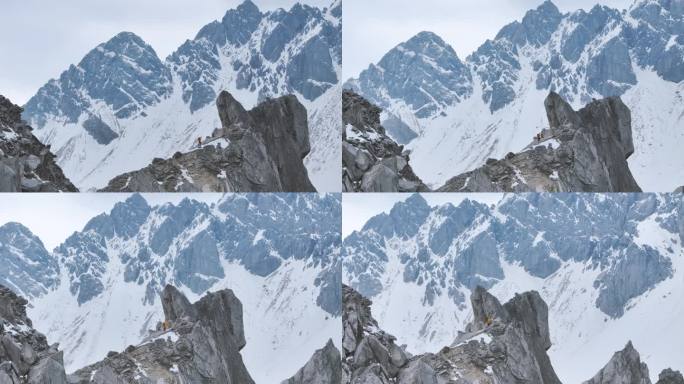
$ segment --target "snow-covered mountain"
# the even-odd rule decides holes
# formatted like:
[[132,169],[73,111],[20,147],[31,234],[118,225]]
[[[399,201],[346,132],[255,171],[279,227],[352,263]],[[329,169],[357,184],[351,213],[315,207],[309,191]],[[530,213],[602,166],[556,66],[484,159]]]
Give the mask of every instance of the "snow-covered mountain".
[[684,338],[679,322],[684,313],[684,197],[680,194],[507,194],[496,204],[490,206],[466,199],[457,206],[449,204],[431,207],[419,194],[395,205],[391,211],[371,218],[360,231],[354,232],[342,242],[343,281],[373,300],[372,310],[381,328],[400,337],[412,353],[433,352],[451,344],[471,318],[470,293],[479,284],[503,300],[508,300],[517,292],[537,290],[548,304],[552,342],[550,357],[562,381],[570,383],[589,379],[605,362],[605,358],[631,340],[655,374],[668,366],[681,366],[683,357],[680,346]]
[[52,146],[65,173],[81,190],[104,187],[109,180],[120,174],[145,167],[156,157],[167,158],[178,152],[187,152],[198,137],[208,136],[221,125],[214,101],[221,90],[228,90],[249,110],[265,98],[294,94],[308,109],[311,152],[305,161],[313,182],[319,191],[340,191],[339,178],[341,123],[339,74],[341,67],[341,0],[336,0],[328,7],[321,9],[297,3],[288,10],[262,12],[249,0],[228,11],[222,19],[204,26],[193,40],[188,40],[162,62],[153,49],[134,33],[123,32],[89,52],[78,65],[72,65],[57,79],[49,80],[26,105],[23,117],[36,128],[35,133],[43,142]]
[[159,294],[167,283],[176,286],[193,302],[207,292],[230,288],[243,302],[247,345],[242,352],[247,367],[258,383],[278,382],[293,375],[329,339],[338,340],[341,308],[341,274],[339,262],[341,207],[339,195],[298,194],[254,194],[217,196],[217,202],[209,205],[188,198],[176,205],[170,203],[151,207],[142,196],[137,194],[114,206],[112,211],[92,218],[80,232],[75,232],[51,253],[47,252],[37,238],[19,224],[7,224],[0,229],[0,266],[0,282],[28,298],[31,304],[29,315],[51,342],[58,342],[65,355],[65,366],[69,372],[102,359],[112,350],[119,351],[141,342],[163,317]]
[[561,13],[553,3],[547,0],[537,8],[528,12],[523,19],[504,26],[493,40],[488,40],[463,61],[449,45],[433,33],[422,32],[391,50],[376,64],[372,64],[356,78],[348,81],[345,85],[385,109],[383,124],[398,142],[409,141],[415,173],[433,187],[442,185],[448,178],[478,168],[489,158],[502,158],[507,152],[518,152],[528,144],[533,136],[547,126],[543,101],[550,91],[557,92],[577,109],[594,99],[619,95],[631,110],[636,152],[630,159],[631,169],[643,190],[672,192],[684,178],[679,148],[684,144],[684,7],[682,0],[637,0],[629,9],[622,11],[598,5],[589,10]]

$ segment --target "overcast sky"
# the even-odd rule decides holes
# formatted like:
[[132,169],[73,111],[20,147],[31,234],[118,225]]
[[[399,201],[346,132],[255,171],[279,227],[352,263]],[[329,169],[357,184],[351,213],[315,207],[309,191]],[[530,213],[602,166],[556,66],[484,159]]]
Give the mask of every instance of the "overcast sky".
[[[5,193],[0,200],[0,226],[8,222],[19,222],[28,228],[42,240],[47,250],[51,251],[75,231],[80,231],[90,219],[104,212],[109,212],[116,202],[123,201],[128,198],[131,194],[119,193],[83,193],[63,194],[41,193],[37,194]],[[205,202],[209,204],[218,201],[222,195],[213,193],[198,193],[194,194],[172,193],[152,193],[143,195],[150,205],[159,205],[169,202],[177,203],[186,197]]]
[[[343,210],[342,214],[343,224],[343,239],[357,229],[359,231],[370,218],[383,212],[388,213],[396,203],[407,199],[412,194],[402,193],[348,193],[343,195]],[[488,205],[497,203],[503,196],[503,194],[493,193],[474,193],[470,194],[458,193],[424,193],[422,195],[431,207],[450,203],[457,205],[466,198],[478,201]]]
[[[242,0],[120,0],[113,1],[95,0],[3,0],[0,17],[0,93],[21,106],[43,85],[51,78],[56,78],[71,64],[76,64],[93,48],[122,31],[129,31],[137,34],[153,47],[162,60],[187,39],[193,38],[202,26],[223,17],[226,11],[240,4]],[[291,0],[252,0],[262,11],[283,8],[289,9],[297,1]],[[324,7],[330,5],[333,0],[302,0],[303,3]]]
[[[377,63],[387,51],[423,30],[435,32],[454,48],[460,58],[464,59],[488,39],[494,38],[498,31],[505,25],[513,21],[522,19],[526,11],[538,7],[544,0],[374,0],[370,1],[358,0],[343,0],[343,68],[345,80],[356,76],[371,63]],[[634,0],[552,0],[562,12],[574,11],[580,8],[587,10],[598,3],[621,9],[627,8]]]

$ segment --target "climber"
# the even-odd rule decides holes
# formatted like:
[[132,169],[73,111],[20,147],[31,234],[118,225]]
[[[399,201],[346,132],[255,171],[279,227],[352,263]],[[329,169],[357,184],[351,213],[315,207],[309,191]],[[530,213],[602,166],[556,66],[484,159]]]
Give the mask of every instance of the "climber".
[[198,148],[201,148],[202,146],[202,141],[201,137],[198,137],[197,140]]

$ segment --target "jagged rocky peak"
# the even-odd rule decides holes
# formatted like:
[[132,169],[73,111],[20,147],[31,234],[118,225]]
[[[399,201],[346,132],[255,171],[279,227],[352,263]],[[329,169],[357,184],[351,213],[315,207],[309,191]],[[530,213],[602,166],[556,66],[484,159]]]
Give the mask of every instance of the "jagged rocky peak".
[[[536,291],[517,294],[503,305],[481,286],[474,289],[471,295],[473,319],[451,344],[434,353],[426,353],[413,356],[395,344],[396,338],[382,330],[371,314],[371,302],[348,286],[343,286],[344,303],[343,324],[343,383],[364,383],[432,384],[456,382],[460,384],[530,383],[561,384],[546,352],[551,346],[547,305]],[[647,368],[630,342],[623,350],[616,353],[605,367],[584,384],[651,384]],[[678,384],[684,381],[681,373],[666,368],[659,376],[658,384]]]
[[32,128],[21,120],[22,108],[14,104],[6,98],[0,95],[0,191],[5,192],[76,192],[77,190],[74,186],[64,175],[49,147],[42,144],[32,133]]
[[215,21],[203,27],[198,33],[195,39],[206,38],[220,46],[224,46],[227,42],[234,45],[241,45],[247,43],[251,37],[251,35],[256,29],[263,16],[258,7],[251,0],[246,0],[236,8],[228,10],[220,22]]
[[453,48],[432,32],[423,31],[392,49],[375,65],[371,65],[360,74],[359,78],[350,80],[346,85],[368,98],[373,102],[383,107],[389,107],[387,97],[401,99],[410,107],[417,117],[424,118],[438,115],[446,107],[462,100],[472,94],[472,78],[469,69],[458,57]]
[[230,289],[204,295],[198,302],[191,304],[184,295],[172,286],[166,286],[161,295],[165,319],[140,345],[130,346],[120,353],[112,352],[102,361],[82,369],[69,376],[69,383],[89,383],[93,381],[104,384],[126,382],[207,382],[228,384],[237,383],[254,383],[243,362],[240,351],[245,345],[244,327],[242,313],[242,304]]
[[340,352],[335,346],[332,340],[329,340],[323,348],[316,351],[307,364],[303,367],[292,377],[282,382],[281,384],[340,384],[342,379],[342,369]]
[[29,297],[35,297],[45,293],[59,283],[59,267],[56,260],[45,248],[41,240],[22,224],[11,222],[0,226],[0,258],[4,267],[0,273],[0,284],[7,286],[18,292]]
[[102,191],[115,192],[151,191],[164,192],[311,192],[315,191],[303,161],[310,151],[308,119],[305,107],[292,95],[266,100],[248,112],[228,91],[222,91],[216,102],[222,127],[214,131],[211,137],[205,138],[200,148],[187,153],[178,153],[168,159],[155,159],[148,167],[116,177]]
[[406,192],[427,191],[428,189],[415,174],[409,164],[409,153],[387,135],[384,128],[380,123],[380,108],[372,104],[364,98],[350,90],[343,90],[343,122],[345,126],[343,133],[343,149],[342,153],[343,169],[343,191],[348,192]]
[[544,383],[560,383],[552,367],[546,351],[551,347],[548,325],[548,310],[545,303],[535,291],[518,295],[504,305],[482,288],[474,289],[471,299],[475,317],[464,333],[449,346],[438,352],[412,356],[395,343],[396,338],[382,331],[370,313],[371,302],[349,287],[344,286],[343,343],[343,368],[347,376],[345,382],[362,383],[430,383],[447,382],[456,376],[460,379],[459,383],[508,383],[521,382]]
[[[591,379],[584,382],[583,384],[619,384],[623,383],[634,384],[651,384],[651,381],[647,364],[642,361],[639,353],[630,341],[622,350],[616,352],[605,366]],[[684,378],[680,372],[667,368],[662,371],[659,375],[656,384],[680,384],[684,383]]]
[[48,345],[46,337],[32,328],[32,321],[27,317],[26,310],[27,300],[18,296],[5,286],[0,285],[0,383],[15,384],[37,384],[41,383],[66,384],[67,380],[64,368],[62,351],[58,351],[57,345]]
[[516,21],[502,28],[496,37],[497,39],[504,38],[519,46],[523,46],[528,43],[537,46],[545,44],[549,39],[560,23],[563,16],[557,7],[550,0],[546,0],[537,8],[526,13],[521,22]]
[[[43,128],[49,121],[57,119],[70,123],[81,123],[84,129],[102,144],[107,144],[119,134],[100,118],[99,112],[93,109],[92,100],[100,100],[111,108],[111,113],[118,119],[125,119],[141,113],[145,107],[156,104],[172,92],[171,74],[152,47],[135,34],[130,32],[121,32],[106,42],[99,45],[84,56],[77,66],[72,65],[56,79],[51,80],[45,85],[27,102],[24,117],[39,129]],[[81,122],[84,113],[87,118]]]
[[477,169],[452,178],[438,190],[448,192],[463,191],[494,192],[561,192],[565,191],[584,192],[641,192],[630,170],[627,160],[634,152],[630,109],[617,96],[593,101],[578,111],[574,111],[571,106],[556,93],[552,91],[544,102],[550,127],[542,130],[522,152],[509,154],[502,160],[488,159],[485,165]]
[[583,383],[586,384],[613,384],[619,383],[642,384],[650,384],[649,370],[646,364],[642,362],[639,354],[630,341],[623,350],[616,352],[604,368],[603,368],[591,379]]

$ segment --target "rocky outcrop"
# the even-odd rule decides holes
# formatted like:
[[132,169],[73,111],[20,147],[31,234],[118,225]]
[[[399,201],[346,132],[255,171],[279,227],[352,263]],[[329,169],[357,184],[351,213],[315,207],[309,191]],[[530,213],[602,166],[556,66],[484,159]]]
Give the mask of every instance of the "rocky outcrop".
[[346,128],[343,132],[343,174],[343,192],[405,192],[428,191],[427,187],[414,173],[409,163],[409,153],[385,134],[385,129],[380,123],[380,108],[372,104],[362,97],[349,90],[344,90],[343,95],[343,121]]
[[615,353],[606,366],[602,369],[591,379],[583,383],[586,384],[615,384],[619,383],[638,384],[650,384],[649,371],[647,365],[641,361],[639,353],[634,348],[630,341],[624,349]]
[[329,340],[323,349],[317,350],[307,364],[303,367],[291,378],[282,382],[281,384],[340,384],[342,379],[341,358],[340,353],[331,340]]
[[177,153],[170,159],[156,159],[146,168],[121,175],[111,180],[102,191],[113,192],[314,192],[315,188],[309,179],[303,160],[310,151],[307,110],[293,95],[265,101],[248,112],[230,93],[224,91],[218,97],[216,103],[223,128],[215,130],[212,136],[203,140],[203,147],[188,153]]
[[67,379],[64,368],[62,352],[58,351],[57,345],[48,345],[46,337],[32,328],[32,321],[27,317],[26,310],[27,301],[23,298],[18,296],[4,286],[0,286],[0,383],[5,384],[67,384]]
[[22,108],[13,104],[6,97],[0,96],[0,192],[77,192],[76,188],[64,175],[60,167],[56,164],[54,155],[50,151],[50,147],[42,144],[32,133],[32,128],[21,120]]
[[[371,301],[348,286],[343,286],[344,303],[343,322],[343,383],[366,384],[376,383],[419,384],[453,383],[464,384],[526,383],[561,384],[553,368],[547,352],[551,345],[547,306],[538,293],[533,291],[519,294],[503,305],[482,287],[474,289],[471,296],[473,315],[472,320],[451,345],[443,348],[438,352],[412,356],[402,347],[397,345],[395,337],[382,331],[370,311]],[[647,366],[641,362],[639,354],[629,342],[624,350],[616,353],[605,367],[584,384],[651,384]],[[660,374],[658,384],[681,384],[684,380],[681,374],[667,368]]]
[[489,159],[484,166],[451,179],[438,191],[445,192],[637,192],[641,191],[630,171],[627,161],[634,151],[630,109],[617,97],[595,100],[577,112],[556,93],[552,92],[545,101],[545,106],[550,128],[543,131],[541,140],[536,139],[521,153],[510,153],[502,160]]
[[122,353],[111,352],[103,361],[79,370],[68,377],[70,383],[89,383],[93,382],[107,384],[136,382],[197,383],[249,384],[254,383],[243,362],[240,351],[246,344],[243,325],[242,304],[231,290],[224,290],[214,293],[208,293],[193,305],[174,287],[166,286],[161,296],[166,328],[162,325],[138,346],[130,346]]
[[[616,352],[606,365],[591,379],[582,384],[651,384],[648,367],[641,359],[639,354],[630,341],[623,350]],[[684,378],[680,372],[668,368],[662,371],[656,384],[684,384]]]
[[561,383],[552,367],[546,351],[551,347],[548,325],[547,307],[537,292],[529,292],[515,297],[503,306],[480,286],[474,291],[471,298],[474,312],[474,319],[467,329],[450,347],[446,347],[437,353],[411,356],[401,347],[396,346],[394,337],[380,330],[370,314],[370,302],[348,287],[344,287],[345,311],[343,318],[343,340],[345,369],[352,383],[428,383],[449,382],[450,378],[459,377],[462,383]]

